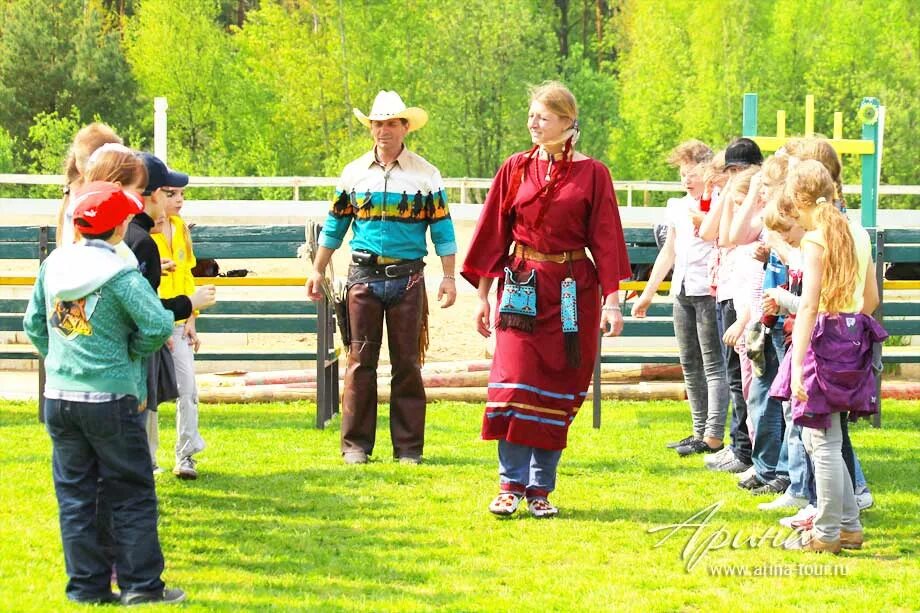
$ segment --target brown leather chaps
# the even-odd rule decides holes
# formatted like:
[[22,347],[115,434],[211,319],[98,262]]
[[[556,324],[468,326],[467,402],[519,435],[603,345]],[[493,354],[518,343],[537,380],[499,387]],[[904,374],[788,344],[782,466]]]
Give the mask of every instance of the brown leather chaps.
[[[387,279],[382,299],[365,283],[356,283],[349,288],[347,298],[351,335],[350,349],[347,358],[342,413],[341,452],[362,451],[370,455],[374,449],[377,412],[377,368],[385,320],[392,373],[390,397],[390,428],[394,457],[420,458],[423,452],[426,406],[426,398],[421,373],[419,338],[426,304],[424,277],[419,272],[409,278]],[[407,286],[408,279],[408,288],[400,298],[398,290]]]

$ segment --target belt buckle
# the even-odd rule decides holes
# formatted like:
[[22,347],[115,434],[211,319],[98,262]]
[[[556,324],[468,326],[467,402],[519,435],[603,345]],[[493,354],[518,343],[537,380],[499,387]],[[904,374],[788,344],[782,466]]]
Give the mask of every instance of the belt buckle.
[[564,264],[569,260],[570,254],[567,250],[566,252],[563,252],[559,258],[548,257],[547,259],[555,263]]
[[384,267],[384,273],[385,277],[390,278],[398,278],[399,275],[394,272],[394,274],[390,274],[392,270],[402,268],[403,265],[392,264]]

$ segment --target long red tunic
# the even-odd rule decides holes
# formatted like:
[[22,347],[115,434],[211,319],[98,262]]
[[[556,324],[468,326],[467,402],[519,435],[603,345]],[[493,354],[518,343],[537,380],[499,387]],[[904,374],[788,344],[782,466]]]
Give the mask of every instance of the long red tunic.
[[[606,166],[591,158],[574,162],[568,177],[550,201],[540,226],[533,227],[541,206],[540,200],[518,207],[517,203],[526,202],[543,184],[548,162],[533,160],[516,197],[513,214],[502,214],[501,207],[520,153],[506,160],[493,181],[460,274],[477,288],[481,277],[499,278],[498,303],[501,297],[505,265],[516,271],[536,270],[538,311],[534,332],[496,328],[496,349],[489,378],[488,397],[481,434],[485,440],[503,439],[513,443],[547,449],[565,449],[568,429],[586,395],[597,351],[600,307],[599,287],[604,296],[618,290],[620,280],[630,277],[630,267],[611,178]],[[560,284],[571,273],[577,284],[578,329],[582,365],[575,370],[567,365],[560,312]],[[566,264],[526,261],[510,256],[512,241],[548,254],[588,248],[594,261],[585,259]]]

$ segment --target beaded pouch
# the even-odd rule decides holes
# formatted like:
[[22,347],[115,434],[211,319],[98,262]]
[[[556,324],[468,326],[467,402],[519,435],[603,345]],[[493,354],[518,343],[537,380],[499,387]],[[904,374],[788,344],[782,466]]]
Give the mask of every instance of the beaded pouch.
[[510,268],[504,267],[505,275],[501,301],[499,305],[499,315],[498,328],[503,329],[513,328],[533,332],[537,309],[536,271],[532,270],[525,280],[519,282],[515,280],[514,272]]
[[577,288],[574,279],[568,277],[561,282],[561,303],[560,308],[565,349],[568,365],[573,368],[580,366],[580,350],[578,334],[577,309]]

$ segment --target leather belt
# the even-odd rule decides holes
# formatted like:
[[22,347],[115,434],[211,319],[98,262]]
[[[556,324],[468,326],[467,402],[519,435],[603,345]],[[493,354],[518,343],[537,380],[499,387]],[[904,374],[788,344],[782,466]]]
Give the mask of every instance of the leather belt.
[[567,262],[586,259],[587,255],[584,249],[574,250],[558,253],[548,254],[540,252],[528,246],[516,243],[513,256],[526,260],[542,262],[566,263]]
[[350,285],[356,283],[384,279],[392,279],[406,277],[421,272],[425,265],[424,260],[399,260],[402,264],[378,265],[366,265],[352,264],[349,270],[348,283]]
[[412,262],[413,260],[406,260],[402,258],[396,258],[383,256],[365,252],[361,252],[357,257],[353,252],[352,257],[353,263],[364,266],[369,265],[386,265]]

